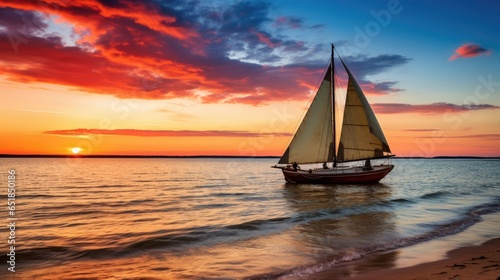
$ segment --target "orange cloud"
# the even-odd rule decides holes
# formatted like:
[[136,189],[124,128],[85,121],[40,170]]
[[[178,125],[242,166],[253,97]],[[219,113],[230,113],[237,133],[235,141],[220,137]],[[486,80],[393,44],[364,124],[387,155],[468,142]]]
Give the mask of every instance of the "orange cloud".
[[466,43],[456,49],[454,54],[449,58],[450,61],[454,60],[458,58],[469,58],[478,56],[484,54],[488,55],[491,54],[491,51],[485,48],[484,48],[477,44],[470,43]]
[[[446,136],[446,138],[457,138],[461,139],[470,138],[486,140],[500,141],[500,134],[470,134],[468,135],[460,135],[450,136]],[[418,138],[434,138],[431,136],[422,136]]]
[[491,109],[499,109],[500,107],[495,105],[485,104],[478,104],[460,105],[442,102],[437,103],[427,104],[417,104],[417,105],[398,103],[378,103],[372,104],[372,107],[376,113],[383,114],[393,114],[412,113],[435,114],[441,114],[449,112],[454,112],[458,113],[476,110]]
[[61,135],[67,136],[68,135],[76,136],[95,135],[114,135],[129,136],[152,137],[259,137],[272,135],[275,136],[290,136],[293,134],[287,133],[261,133],[245,131],[232,131],[210,130],[151,130],[129,129],[81,129],[57,130],[43,132],[44,134]]

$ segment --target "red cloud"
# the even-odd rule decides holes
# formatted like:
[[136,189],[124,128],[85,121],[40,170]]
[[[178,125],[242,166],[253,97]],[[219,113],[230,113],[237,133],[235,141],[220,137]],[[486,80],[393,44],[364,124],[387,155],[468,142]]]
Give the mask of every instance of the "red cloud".
[[[193,12],[162,9],[154,2],[124,1],[112,7],[89,0],[84,1],[34,2],[0,1],[0,7],[8,7],[24,12],[23,18],[30,20],[42,11],[48,14],[60,16],[59,20],[71,24],[80,38],[75,46],[67,46],[58,35],[42,36],[34,30],[9,25],[6,30],[0,29],[0,36],[23,39],[16,42],[19,51],[5,51],[0,53],[0,63],[3,75],[11,80],[25,83],[40,82],[59,84],[76,87],[89,92],[112,95],[122,98],[158,99],[175,98],[192,98],[207,102],[235,102],[256,105],[275,100],[299,100],[307,98],[307,89],[299,84],[298,78],[314,81],[315,67],[268,67],[227,58],[224,48],[209,56],[209,46],[227,38],[212,38],[210,32],[204,33],[202,39],[196,22],[188,22],[186,14]],[[263,45],[276,46],[280,43],[267,32],[255,28],[252,35]],[[0,40],[1,50],[13,50],[10,40]],[[41,24],[42,29],[48,24]],[[200,96],[197,91],[205,93]]]
[[274,42],[272,42],[272,40],[269,35],[265,34],[265,33],[254,30],[251,30],[251,32],[257,36],[260,42],[264,43],[265,44],[271,48],[275,48],[279,46],[279,44]]
[[79,1],[57,0],[50,0],[46,1],[42,0],[32,1],[14,1],[4,0],[0,2],[0,7],[9,7],[29,11],[40,11],[49,14],[53,14],[61,16],[63,20],[76,25],[81,28],[87,28],[91,29],[91,34],[94,39],[98,33],[99,34],[108,27],[100,25],[103,19],[127,18],[139,24],[154,30],[179,39],[195,38],[199,35],[192,29],[176,24],[177,20],[175,16],[162,14],[160,12],[160,7],[152,2],[132,1],[121,1],[119,5],[105,5],[98,1],[89,0]]
[[457,113],[475,110],[490,109],[499,109],[500,107],[498,106],[487,104],[481,104],[459,105],[448,103],[441,102],[437,103],[427,104],[414,105],[410,104],[394,103],[377,103],[372,105],[372,107],[376,113],[383,114],[391,114],[412,113],[435,114],[441,114],[449,112],[457,112]]
[[464,58],[469,58],[481,55],[482,54],[487,54],[487,55],[491,54],[491,51],[480,46],[478,44],[466,43],[456,49],[455,52],[449,59],[451,61],[461,57]]
[[281,16],[277,18],[273,24],[273,26],[279,27],[282,26],[286,26],[293,29],[297,29],[302,27],[302,19],[294,17],[289,17]]
[[[200,4],[181,1],[173,7],[169,2],[124,0],[119,2],[90,0],[77,1],[59,0],[19,1],[0,0],[0,37],[16,40],[14,46],[10,40],[0,40],[0,55],[1,75],[10,80],[23,83],[40,82],[71,86],[91,93],[111,95],[121,98],[155,99],[190,98],[206,103],[224,102],[257,105],[275,101],[304,100],[308,98],[309,85],[317,81],[321,66],[317,64],[297,64],[292,62],[283,66],[262,66],[281,59],[273,49],[278,48],[297,57],[322,49],[321,45],[312,46],[306,42],[289,39],[286,35],[267,31],[263,26],[269,22],[269,2],[238,1],[219,17],[214,19]],[[403,56],[386,56],[373,57],[375,63],[364,63],[367,58],[359,57],[354,61],[361,65],[374,65],[378,67],[371,70],[360,67],[362,76],[378,72],[407,61]],[[53,20],[71,25],[75,42],[68,43],[71,39],[47,31],[54,26]],[[395,91],[393,82],[372,84],[368,92]],[[281,18],[275,23],[288,28],[303,24],[299,18]],[[261,61],[261,64],[245,62],[228,57],[232,51],[244,53],[249,61]],[[22,26],[30,21],[34,26]],[[360,79],[362,86],[369,81]],[[240,16],[252,13],[252,17]]]
[[68,135],[76,136],[87,135],[112,135],[129,136],[152,137],[257,137],[273,135],[274,136],[290,136],[293,134],[287,133],[261,133],[245,131],[231,131],[209,130],[198,131],[192,130],[150,130],[128,129],[81,129],[57,130],[43,132],[44,134],[61,135],[67,136]]
[[[121,65],[114,64],[104,59],[98,54],[88,52],[76,47],[64,47],[60,45],[60,41],[54,38],[48,39],[33,37],[28,37],[30,43],[23,46],[22,53],[18,54],[10,51],[5,52],[0,52],[0,61],[2,61],[2,74],[8,75],[11,80],[26,83],[35,80],[40,82],[60,84],[87,88],[93,91],[107,91],[115,88],[118,92],[115,94],[119,96],[121,91],[128,91],[134,89],[131,79],[123,80],[123,71],[132,70]],[[5,40],[0,40],[0,49],[7,49],[11,48],[9,41]]]

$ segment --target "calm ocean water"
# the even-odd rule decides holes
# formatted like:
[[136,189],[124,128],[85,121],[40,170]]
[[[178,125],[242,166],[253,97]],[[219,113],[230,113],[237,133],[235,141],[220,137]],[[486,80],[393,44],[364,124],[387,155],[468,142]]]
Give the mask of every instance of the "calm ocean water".
[[[337,264],[379,252],[407,246],[460,232],[480,221],[483,215],[500,212],[500,160],[412,159],[394,159],[395,169],[378,184],[326,186],[285,184],[280,170],[270,168],[278,159],[140,159],[4,158],[0,161],[3,185],[7,185],[7,170],[16,169],[16,229],[15,274],[8,271],[7,261],[9,228],[1,227],[2,257],[0,279],[197,279],[284,278],[316,272]],[[4,224],[8,225],[7,192],[7,186],[2,192]]]

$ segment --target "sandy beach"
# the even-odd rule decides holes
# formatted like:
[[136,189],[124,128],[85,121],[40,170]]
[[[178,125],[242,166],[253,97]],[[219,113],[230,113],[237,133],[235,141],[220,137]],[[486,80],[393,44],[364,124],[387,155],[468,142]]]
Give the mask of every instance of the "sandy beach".
[[395,269],[385,269],[362,274],[352,278],[357,280],[368,279],[455,279],[500,279],[500,237],[489,241],[479,246],[459,248],[449,252],[446,259],[405,268]]
[[456,280],[473,279],[477,280],[482,279],[500,279],[500,238],[496,238],[488,241],[479,246],[462,247],[448,252],[444,259],[436,261],[423,263],[409,267],[397,268],[393,268],[387,267],[391,260],[397,258],[398,253],[395,251],[374,256],[347,265],[339,266],[334,269],[322,272],[315,275],[309,279],[336,279],[371,280],[376,279],[393,280],[402,280],[451,279]]

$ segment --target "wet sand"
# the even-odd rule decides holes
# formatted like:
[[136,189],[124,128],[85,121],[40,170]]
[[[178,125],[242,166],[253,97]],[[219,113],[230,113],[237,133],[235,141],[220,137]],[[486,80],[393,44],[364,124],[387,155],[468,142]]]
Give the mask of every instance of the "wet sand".
[[472,279],[476,280],[485,279],[500,279],[500,238],[496,238],[488,241],[479,246],[462,247],[448,252],[441,260],[429,262],[424,262],[414,266],[399,268],[391,268],[392,260],[397,259],[399,253],[397,251],[371,256],[365,259],[347,264],[338,266],[329,270],[314,275],[309,279],[341,279],[364,280],[372,279],[403,280],[449,279],[456,280]]

